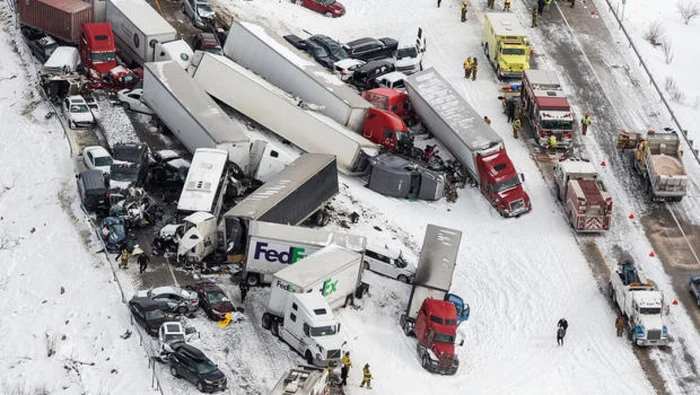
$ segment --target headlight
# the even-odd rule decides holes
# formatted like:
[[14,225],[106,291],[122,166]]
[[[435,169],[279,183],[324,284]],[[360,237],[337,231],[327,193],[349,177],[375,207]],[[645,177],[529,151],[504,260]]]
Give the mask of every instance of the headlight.
[[214,381],[211,381],[207,379],[204,379],[204,381],[206,384],[213,385],[214,383]]

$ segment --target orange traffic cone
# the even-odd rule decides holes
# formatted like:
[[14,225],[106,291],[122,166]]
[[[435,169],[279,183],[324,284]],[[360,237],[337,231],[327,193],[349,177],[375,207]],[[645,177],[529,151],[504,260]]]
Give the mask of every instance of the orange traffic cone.
[[652,250],[649,255],[651,257],[655,257],[655,254],[653,250]]
[[629,218],[630,219],[632,220],[636,218],[635,217],[633,213],[630,213]]
[[672,304],[674,305],[678,305],[678,301],[677,296],[674,296],[674,298]]

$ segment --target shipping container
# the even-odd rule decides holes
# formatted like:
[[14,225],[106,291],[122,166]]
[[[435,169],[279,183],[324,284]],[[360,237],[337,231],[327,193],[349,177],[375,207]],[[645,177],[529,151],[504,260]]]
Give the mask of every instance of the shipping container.
[[17,2],[19,3],[19,17],[21,25],[30,27],[41,31],[67,43],[78,44],[80,37],[82,23],[89,23],[93,22],[93,10],[90,4],[80,0],[22,0]]

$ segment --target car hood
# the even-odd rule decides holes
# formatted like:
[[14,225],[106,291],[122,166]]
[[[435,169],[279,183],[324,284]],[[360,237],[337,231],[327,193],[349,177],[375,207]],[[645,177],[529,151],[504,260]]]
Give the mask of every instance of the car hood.
[[663,326],[663,321],[660,315],[641,314],[637,317],[639,317],[639,321],[640,325],[644,327],[646,331],[651,330],[661,330]]
[[144,298],[148,298],[148,290],[140,290],[142,291],[138,291],[134,294],[134,298],[139,297]]
[[505,191],[499,192],[498,191],[498,195],[502,201],[507,202],[512,202],[524,197],[523,196],[521,184],[518,185]]
[[234,307],[232,303],[229,301],[222,301],[222,302],[214,304],[211,305],[212,309],[216,311],[221,313],[225,313],[234,311]]
[[222,379],[225,379],[227,377],[218,369],[214,371],[201,376],[203,377],[202,378],[209,381],[214,382],[218,381]]
[[148,320],[148,323],[151,328],[155,328],[156,330],[161,327],[164,323],[173,321],[173,317],[165,315],[167,316],[161,317],[163,318],[152,319]]
[[435,355],[439,358],[441,353],[443,353],[446,355],[450,356],[454,356],[454,344],[438,342],[434,342],[433,345],[432,350]]
[[197,9],[197,13],[200,17],[205,18],[211,18],[215,17],[215,12],[213,11],[208,11],[200,9]]
[[94,120],[92,113],[88,112],[84,112],[86,113],[70,113],[70,117],[73,121],[78,122],[93,122]]
[[345,7],[340,3],[336,1],[335,3],[328,7],[330,8],[334,11],[341,11],[345,10]]
[[419,63],[419,57],[411,58],[413,57],[403,57],[405,58],[397,59],[395,61],[395,65],[397,69],[401,67],[412,66],[413,66]]
[[163,238],[171,238],[175,236],[177,229],[184,225],[180,224],[169,224],[160,229],[159,236]]

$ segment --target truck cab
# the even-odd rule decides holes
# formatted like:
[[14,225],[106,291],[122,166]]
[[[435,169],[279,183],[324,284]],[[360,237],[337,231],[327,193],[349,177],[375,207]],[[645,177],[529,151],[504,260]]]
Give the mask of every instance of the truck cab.
[[82,30],[80,36],[79,48],[82,64],[89,70],[95,70],[101,75],[107,74],[111,70],[117,66],[116,55],[116,47],[111,24],[107,22],[102,23],[82,23]]
[[423,368],[434,373],[454,375],[458,369],[459,361],[455,351],[455,346],[457,322],[457,317],[454,304],[450,302],[426,298],[423,303],[417,316],[414,331],[418,340],[419,357]]
[[526,30],[523,28],[515,14],[503,13],[485,13],[484,26],[482,37],[482,44],[486,56],[495,68],[499,78],[520,78],[524,70],[530,69],[530,48],[527,41]]
[[412,125],[416,116],[412,113],[409,98],[407,93],[388,88],[376,88],[362,92],[362,97],[369,102],[376,108],[392,112],[400,117],[406,125]]
[[383,146],[389,150],[402,149],[412,146],[413,140],[411,135],[406,126],[399,116],[392,112],[375,108],[368,109],[366,119],[363,128],[363,136],[374,142]]
[[477,165],[479,170],[480,186],[482,192],[503,217],[516,217],[530,211],[532,207],[529,196],[524,190],[522,186],[521,180],[505,150],[501,144],[501,148],[489,153],[477,156]]
[[346,343],[340,332],[340,324],[326,300],[320,293],[308,293],[300,294],[287,292],[287,298],[281,317],[275,314],[267,315],[269,321],[265,322],[265,315],[262,324],[264,328],[268,327],[273,335],[278,336],[303,356],[308,364],[325,367],[332,362],[339,362]]
[[205,212],[196,212],[184,218],[182,224],[175,224],[167,225],[161,229],[159,235],[162,240],[170,240],[177,245],[177,260],[179,261],[183,259],[196,262],[200,262],[207,256],[215,251],[217,247],[217,228],[216,217],[209,213]]
[[626,317],[630,333],[630,338],[637,346],[660,346],[667,345],[670,339],[663,314],[663,295],[658,289],[655,283],[649,279],[636,269],[631,262],[627,261],[619,266],[611,275],[611,284],[613,301],[617,304],[622,314]]

